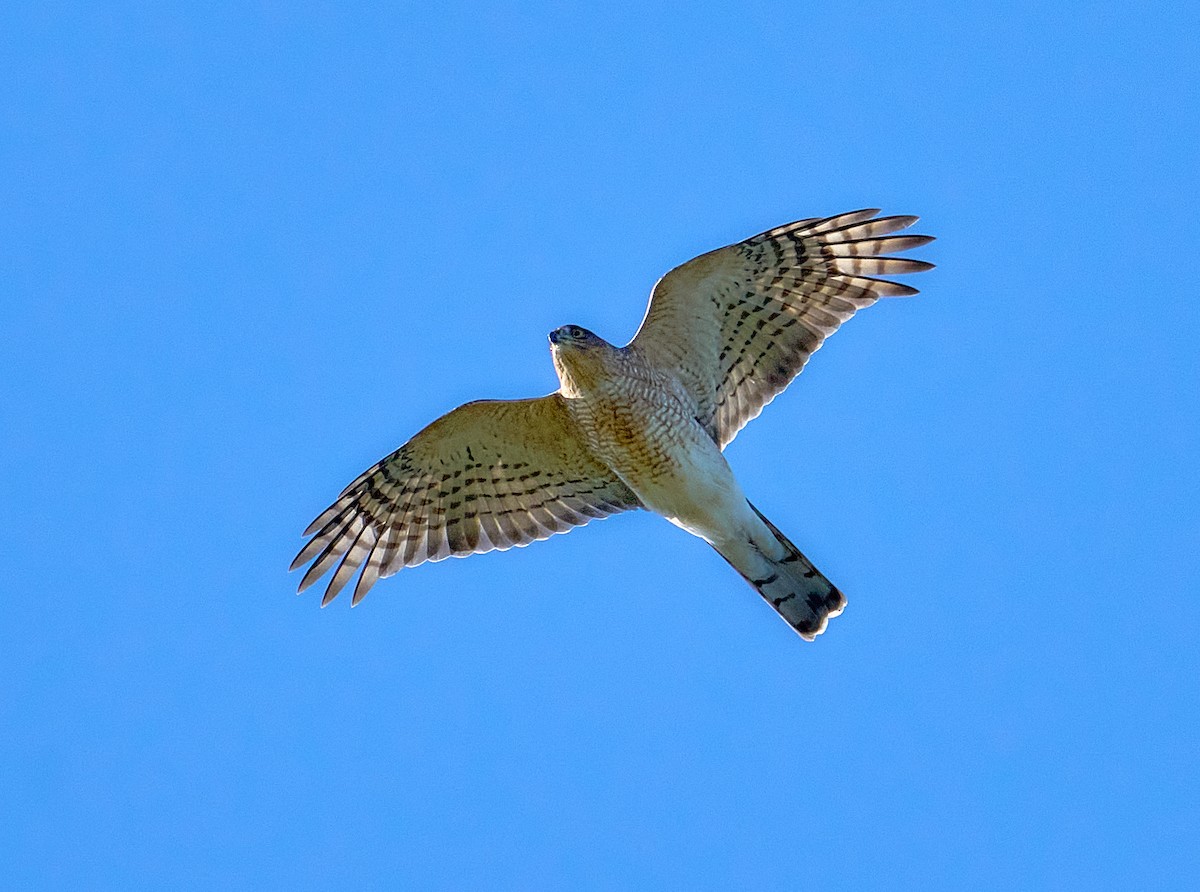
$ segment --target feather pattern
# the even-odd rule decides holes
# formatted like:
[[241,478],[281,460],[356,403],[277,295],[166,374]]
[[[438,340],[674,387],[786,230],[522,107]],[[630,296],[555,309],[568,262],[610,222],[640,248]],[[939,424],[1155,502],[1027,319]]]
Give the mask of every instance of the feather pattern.
[[654,366],[672,371],[698,401],[701,422],[722,448],[800,373],[810,356],[853,314],[884,296],[905,296],[917,293],[913,287],[874,277],[909,274],[931,269],[932,263],[887,255],[928,244],[932,236],[892,234],[915,223],[915,216],[878,217],[874,208],[821,219],[808,219],[777,227],[745,241],[699,256],[666,274],[654,288],[644,321],[628,347]]
[[322,602],[330,603],[363,567],[351,602],[357,604],[377,581],[408,565],[523,545],[621,511],[641,507],[635,494],[587,451],[559,394],[530,400],[473,402],[453,410],[362,474],[306,530],[311,539],[293,560],[292,570],[314,560],[299,586],[302,592],[337,565]]

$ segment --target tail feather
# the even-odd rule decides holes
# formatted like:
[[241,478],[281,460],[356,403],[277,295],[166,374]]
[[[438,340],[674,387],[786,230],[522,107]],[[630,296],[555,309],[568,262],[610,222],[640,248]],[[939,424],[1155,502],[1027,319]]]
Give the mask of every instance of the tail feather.
[[776,611],[806,640],[811,641],[825,630],[829,619],[840,614],[846,605],[846,598],[753,504],[749,505],[785,549],[785,555],[778,560],[762,554],[762,564],[751,573],[734,565],[743,576]]

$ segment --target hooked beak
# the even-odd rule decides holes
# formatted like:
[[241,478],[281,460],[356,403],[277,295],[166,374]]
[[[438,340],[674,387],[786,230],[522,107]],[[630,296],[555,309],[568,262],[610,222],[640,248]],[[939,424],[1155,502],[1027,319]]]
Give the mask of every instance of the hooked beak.
[[556,345],[559,340],[559,335],[557,330],[555,330],[550,332],[548,336],[549,340],[552,345]]

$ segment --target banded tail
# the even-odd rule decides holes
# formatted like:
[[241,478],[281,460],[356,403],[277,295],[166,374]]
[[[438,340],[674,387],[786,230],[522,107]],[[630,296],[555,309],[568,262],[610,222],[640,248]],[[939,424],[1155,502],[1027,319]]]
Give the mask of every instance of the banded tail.
[[753,567],[744,569],[723,554],[738,571],[802,638],[810,642],[825,630],[829,619],[840,614],[847,603],[845,596],[756,508],[750,504],[752,510],[771,532],[784,550],[783,558],[775,559],[755,548]]

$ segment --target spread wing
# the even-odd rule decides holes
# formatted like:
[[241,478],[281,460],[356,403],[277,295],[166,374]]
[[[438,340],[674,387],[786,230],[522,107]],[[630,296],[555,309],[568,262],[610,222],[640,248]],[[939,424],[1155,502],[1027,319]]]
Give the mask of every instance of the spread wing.
[[409,565],[523,545],[624,510],[641,507],[632,491],[586,451],[558,393],[535,399],[512,401],[480,401],[463,405],[429,425],[399,449],[359,476],[304,532],[313,536],[294,560],[292,570],[316,558],[299,585],[302,592],[340,561],[321,604],[328,604],[365,563],[351,603],[357,604],[378,579]]
[[915,295],[915,288],[873,277],[919,272],[933,267],[927,262],[885,255],[927,244],[933,237],[918,235],[891,235],[917,221],[915,216],[877,217],[877,208],[821,219],[804,220],[778,227],[739,243],[704,254],[667,273],[654,288],[645,319],[629,346],[657,367],[674,372],[699,402],[701,422],[722,448],[798,375],[807,361],[829,335],[858,310],[885,296]]

